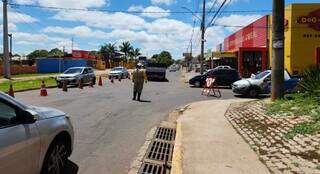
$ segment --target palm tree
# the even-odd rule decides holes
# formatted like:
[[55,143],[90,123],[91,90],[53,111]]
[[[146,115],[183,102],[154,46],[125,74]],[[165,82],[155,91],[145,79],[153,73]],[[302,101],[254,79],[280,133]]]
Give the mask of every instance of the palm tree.
[[117,46],[114,44],[109,43],[107,44],[106,44],[102,46],[101,46],[100,50],[100,54],[102,54],[105,58],[112,59],[113,59],[117,50]]
[[123,42],[119,47],[121,52],[122,52],[125,54],[125,58],[127,61],[127,57],[129,54],[133,49],[133,48],[130,43],[129,41],[125,41],[127,42]]
[[141,55],[140,49],[138,48],[134,49],[133,49],[131,53],[134,58],[134,59],[138,59],[136,58]]

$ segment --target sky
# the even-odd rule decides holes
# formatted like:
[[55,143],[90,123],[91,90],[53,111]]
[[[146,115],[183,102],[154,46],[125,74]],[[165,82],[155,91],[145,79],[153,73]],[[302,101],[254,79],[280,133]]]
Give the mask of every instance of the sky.
[[[106,43],[110,43],[118,45],[125,41],[130,41],[134,48],[140,48],[143,55],[150,57],[155,54],[165,50],[169,51],[175,59],[181,58],[183,53],[190,50],[190,41],[192,37],[193,51],[196,54],[200,52],[200,23],[199,18],[203,0],[9,0],[9,10],[8,14],[9,28],[9,33],[13,33],[13,52],[20,54],[27,54],[37,49],[45,49],[49,50],[55,48],[61,49],[65,47],[66,51],[71,52],[72,37],[74,41],[74,49],[89,50],[98,50],[100,46]],[[216,45],[223,42],[223,39],[227,36],[240,29],[239,28],[223,27],[223,25],[244,26],[267,14],[271,14],[272,4],[272,0],[227,0],[226,6],[215,22],[216,26],[206,28],[206,38],[205,49],[215,49]],[[224,0],[206,0],[206,5],[207,11],[216,11]],[[2,18],[2,3],[0,6],[0,29],[1,33],[0,38],[0,50],[2,50],[3,31]],[[285,0],[286,4],[295,3],[315,3],[319,0]],[[215,13],[209,13],[206,17],[206,24],[209,24]],[[56,8],[37,8],[42,7],[58,7]]]

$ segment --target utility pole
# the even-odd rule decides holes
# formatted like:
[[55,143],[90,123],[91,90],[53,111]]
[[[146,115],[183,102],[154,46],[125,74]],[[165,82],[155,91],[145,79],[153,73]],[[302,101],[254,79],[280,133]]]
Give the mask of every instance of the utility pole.
[[4,71],[3,69],[4,74],[4,78],[10,79],[10,59],[9,55],[8,40],[8,24],[7,7],[7,0],[3,0],[3,65]]
[[72,53],[74,46],[74,38],[72,37],[71,49],[71,53]]
[[205,16],[206,10],[205,12],[206,8],[206,2],[207,1],[203,0],[203,10],[202,14],[201,27],[201,52],[200,65],[201,63],[200,68],[200,72],[202,76],[204,70],[203,68],[204,54],[204,50],[205,34]]
[[12,34],[8,34],[8,35],[10,39],[9,44],[10,42],[9,46],[10,44],[9,49],[10,47],[9,51],[10,49],[9,53],[10,60],[11,62],[13,54],[12,49]]
[[272,28],[273,33],[272,46],[273,51],[272,64],[272,92],[271,99],[274,100],[280,99],[284,97],[284,18],[285,4],[284,0],[273,0],[273,12],[272,19],[273,23]]

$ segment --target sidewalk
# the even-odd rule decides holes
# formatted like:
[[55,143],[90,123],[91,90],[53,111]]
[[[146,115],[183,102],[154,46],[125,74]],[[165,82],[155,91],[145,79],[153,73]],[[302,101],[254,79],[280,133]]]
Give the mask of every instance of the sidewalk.
[[236,99],[238,100],[216,100],[200,102],[191,104],[188,109],[184,112],[178,120],[177,129],[177,135],[174,152],[173,161],[173,166],[171,174],[224,174],[267,174],[270,172],[263,163],[259,161],[258,156],[233,128],[224,115],[231,103],[246,101],[248,100]]

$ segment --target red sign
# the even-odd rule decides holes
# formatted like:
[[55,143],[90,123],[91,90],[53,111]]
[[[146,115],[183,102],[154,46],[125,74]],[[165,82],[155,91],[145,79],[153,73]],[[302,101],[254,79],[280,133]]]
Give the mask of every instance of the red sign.
[[89,51],[77,50],[73,50],[72,53],[72,57],[75,58],[79,58],[88,59],[89,57]]
[[304,16],[298,17],[297,23],[298,22],[300,24],[307,24],[309,28],[311,28],[315,30],[320,31],[320,9],[315,11],[314,11],[309,14],[308,16]]
[[235,33],[231,35],[224,40],[224,50],[227,51],[233,51],[238,49],[242,47],[265,47],[267,46],[267,42],[268,22],[268,17],[264,16],[251,24],[247,26]]

